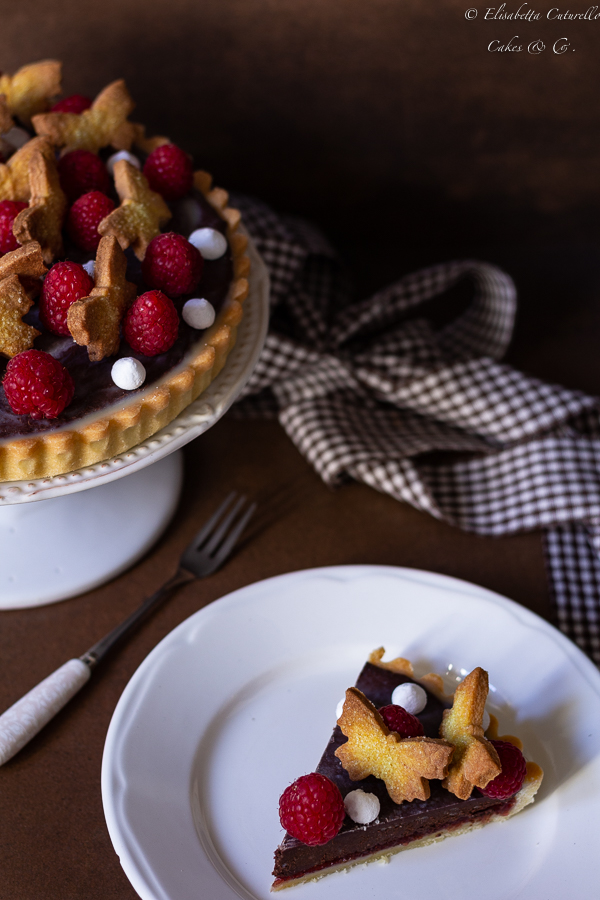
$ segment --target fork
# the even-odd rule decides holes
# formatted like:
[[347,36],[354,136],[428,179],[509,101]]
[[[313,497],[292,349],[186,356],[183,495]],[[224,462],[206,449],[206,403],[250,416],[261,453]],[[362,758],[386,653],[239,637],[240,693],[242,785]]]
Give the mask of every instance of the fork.
[[80,657],[69,660],[20,699],[0,716],[0,766],[8,761],[44,727],[88,681],[97,665],[115,645],[131,633],[138,624],[148,616],[179,587],[198,578],[206,577],[215,571],[226,561],[256,508],[256,503],[247,504],[245,497],[232,492],[198,532],[182,554],[176,573],[124,620]]

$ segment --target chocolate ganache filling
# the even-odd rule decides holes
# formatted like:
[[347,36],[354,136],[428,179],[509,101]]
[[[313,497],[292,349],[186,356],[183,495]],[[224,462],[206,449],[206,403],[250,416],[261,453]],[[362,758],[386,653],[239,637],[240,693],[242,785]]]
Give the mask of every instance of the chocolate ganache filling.
[[[378,796],[381,805],[380,814],[376,820],[368,825],[355,824],[347,815],[338,835],[326,844],[318,846],[305,845],[287,833],[275,854],[274,887],[288,880],[316,873],[330,866],[340,865],[430,836],[475,821],[483,822],[493,814],[508,814],[514,803],[514,797],[502,800],[485,797],[476,790],[468,800],[459,800],[442,786],[440,781],[430,780],[430,798],[425,801],[416,800],[398,805],[391,800],[383,782],[373,776],[357,782],[351,780],[335,754],[336,749],[347,740],[337,724],[316,770],[336,784],[343,796],[358,788]],[[409,677],[366,663],[355,686],[378,708],[390,703],[393,690],[398,684],[414,681]],[[438,738],[444,709],[451,707],[427,690],[427,705],[417,717],[422,723],[426,737]]]
[[[99,412],[148,389],[183,360],[187,353],[201,338],[203,333],[187,325],[181,317],[182,307],[191,296],[206,298],[218,312],[222,307],[233,277],[232,255],[229,247],[224,256],[216,260],[205,260],[201,278],[193,293],[173,300],[180,318],[178,336],[174,345],[166,352],[153,357],[148,357],[136,352],[122,339],[117,354],[97,362],[90,362],[86,347],[77,345],[70,335],[56,336],[46,331],[40,322],[37,303],[23,319],[41,331],[34,344],[35,348],[49,352],[67,368],[74,381],[75,389],[73,400],[57,418],[35,420],[26,415],[17,415],[11,410],[3,390],[0,390],[0,438],[11,438],[56,430],[92,413]],[[173,215],[164,230],[178,232],[187,237],[194,229],[208,227],[225,234],[227,225],[199,191],[194,190],[182,200],[168,204]],[[143,362],[147,375],[144,385],[136,391],[124,391],[112,381],[111,370],[116,360],[123,357],[133,357]],[[131,250],[127,250],[127,279],[137,285],[138,295],[152,289],[143,282],[140,263]],[[82,263],[94,258],[94,254],[85,254],[67,241],[63,258]],[[7,360],[0,357],[0,382],[4,376]]]

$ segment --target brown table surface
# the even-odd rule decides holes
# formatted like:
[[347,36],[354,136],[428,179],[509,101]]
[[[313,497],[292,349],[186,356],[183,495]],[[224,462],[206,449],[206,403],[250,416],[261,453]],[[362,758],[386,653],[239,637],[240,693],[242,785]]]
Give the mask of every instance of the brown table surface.
[[228,416],[185,449],[185,479],[181,503],[167,531],[150,553],[126,574],[81,597],[35,609],[2,613],[0,620],[0,709],[8,706],[67,659],[79,655],[129,612],[173,571],[182,548],[221,499],[232,487],[258,497],[262,507],[244,545],[222,570],[205,580],[187,585],[122,647],[71,703],[28,746],[0,770],[0,896],[5,900],[70,900],[78,897],[129,900],[137,896],[121,869],[106,828],[101,802],[100,775],[104,740],[115,705],[132,674],[152,648],[179,623],[212,600],[254,581],[294,570],[323,565],[367,563],[417,567],[464,578],[505,594],[545,616],[549,610],[541,544],[539,534],[520,535],[499,540],[464,534],[367,487],[352,483],[331,492],[316,476],[276,422],[239,421]]
[[[566,32],[577,50],[564,56],[488,53],[489,39],[512,37],[515,23],[467,22],[461,2],[331,0],[273,4],[272,0],[172,0],[105,0],[101,3],[32,0],[4,5],[0,35],[0,68],[9,72],[30,61],[50,56],[65,59],[65,91],[94,94],[110,80],[124,75],[138,105],[134,117],[181,144],[225,186],[262,197],[278,208],[315,219],[327,232],[350,265],[360,298],[413,269],[453,258],[482,258],[503,266],[516,280],[521,304],[509,362],[541,378],[597,394],[600,273],[597,164],[600,121],[596,90],[599,61],[591,23],[531,25],[522,34],[549,44]],[[129,679],[152,648],[181,621],[210,601],[259,579],[307,567],[355,563],[412,566],[464,578],[501,593],[550,618],[550,605],[539,533],[492,539],[462,533],[364,486],[351,483],[331,492],[316,476],[276,423],[226,419],[185,449],[186,474],[181,504],[170,526],[148,556],[121,577],[80,597],[38,609],[0,613],[0,710],[5,708],[66,660],[81,653],[132,610],[172,572],[181,551],[200,524],[232,487],[261,497],[261,515],[248,540],[226,567],[206,581],[186,586],[130,639],[64,711],[24,750],[0,770],[0,899],[8,900],[132,900],[137,896],[121,869],[107,832],[101,804],[100,774],[103,745],[113,710]]]

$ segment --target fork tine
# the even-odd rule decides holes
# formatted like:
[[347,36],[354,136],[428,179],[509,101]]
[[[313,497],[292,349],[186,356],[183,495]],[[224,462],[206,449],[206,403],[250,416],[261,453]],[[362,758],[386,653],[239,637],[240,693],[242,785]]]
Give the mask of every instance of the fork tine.
[[219,565],[228,556],[247,524],[257,507],[257,503],[251,503],[247,510],[214,556],[214,561]]
[[246,496],[241,496],[219,526],[210,537],[209,543],[203,548],[203,552],[210,556],[216,550],[235,518],[243,507],[246,502]]
[[232,491],[226,498],[209,520],[206,522],[190,544],[189,547],[192,547],[197,550],[211,534],[218,521],[225,512],[237,495],[236,491]]

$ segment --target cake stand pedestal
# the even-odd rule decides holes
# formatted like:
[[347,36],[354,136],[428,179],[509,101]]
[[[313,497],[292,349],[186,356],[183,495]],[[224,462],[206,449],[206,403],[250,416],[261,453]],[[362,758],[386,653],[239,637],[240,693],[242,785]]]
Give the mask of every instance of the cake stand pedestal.
[[182,453],[177,452],[123,480],[113,482],[88,491],[71,493],[34,503],[11,504],[0,508],[0,607],[5,609],[36,606],[64,599],[94,588],[117,575],[142,556],[156,541],[171,518],[178,501],[182,479]]
[[255,366],[266,336],[269,314],[269,280],[266,268],[250,240],[248,250],[251,260],[250,289],[234,347],[223,370],[205,392],[164,429],[120,456],[68,474],[29,481],[0,483],[0,610],[39,606],[77,595],[102,584],[130,566],[152,546],[169,522],[176,508],[182,484],[182,455],[178,450],[217,422],[240,394]]

